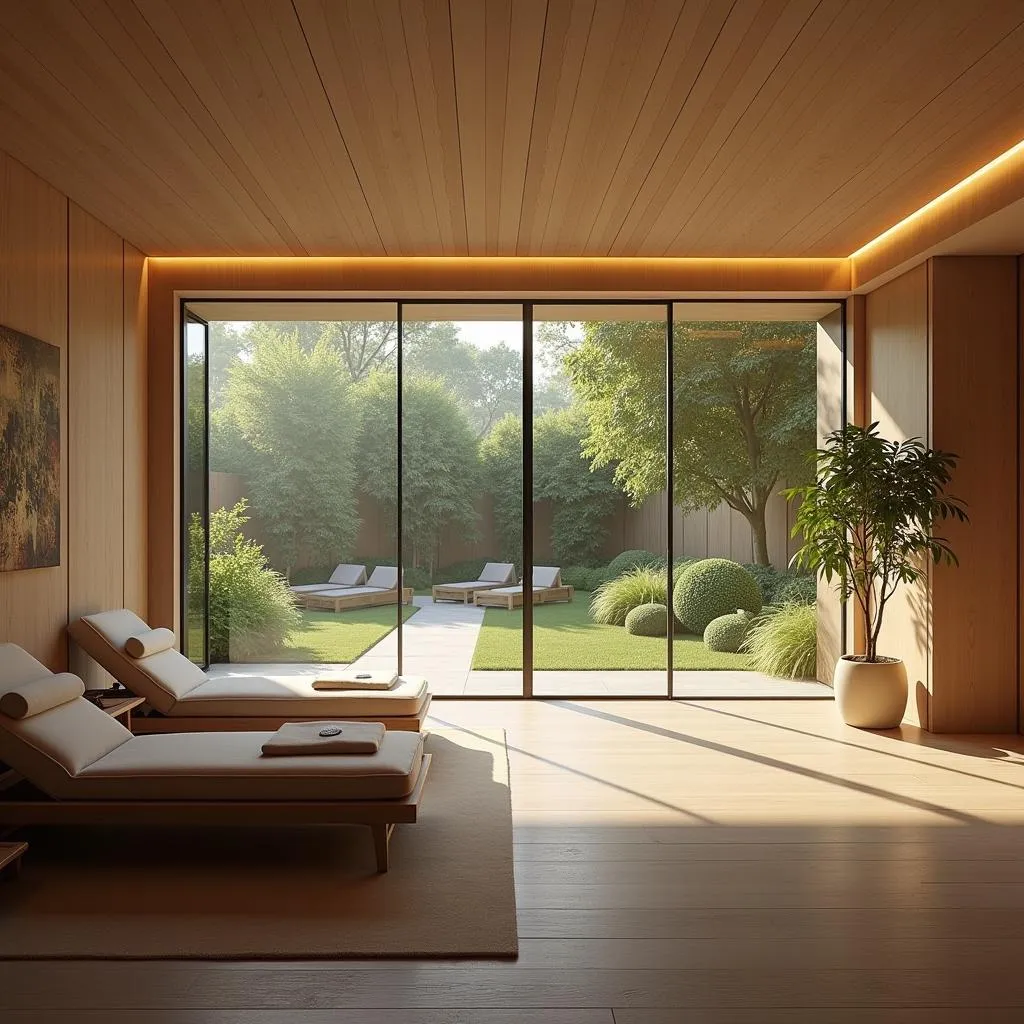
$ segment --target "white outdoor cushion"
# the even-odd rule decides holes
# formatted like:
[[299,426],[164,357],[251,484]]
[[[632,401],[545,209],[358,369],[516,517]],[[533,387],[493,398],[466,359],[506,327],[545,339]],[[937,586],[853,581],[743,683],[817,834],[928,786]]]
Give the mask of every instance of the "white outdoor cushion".
[[486,563],[479,577],[479,582],[496,583],[506,584],[511,583],[514,578],[515,572],[515,566],[510,563]]
[[537,566],[533,566],[533,587],[543,589],[552,588],[561,585],[560,580],[560,567]]
[[169,629],[160,627],[129,638],[125,643],[125,651],[131,658],[140,659],[174,648],[175,643],[175,634]]
[[331,575],[327,584],[310,584],[293,586],[289,589],[295,593],[307,593],[331,589],[341,589],[366,584],[366,570],[364,565],[344,564],[339,564]]
[[[133,738],[123,725],[80,696],[29,717],[17,720],[0,713],[0,759],[53,798],[62,798],[68,795],[76,774],[97,760]],[[35,681],[44,684],[53,677],[49,670],[21,648],[13,644],[0,645],[0,695]],[[63,688],[63,681],[54,686]]]
[[72,799],[203,800],[373,800],[402,798],[412,792],[421,769],[423,737],[419,732],[387,732],[376,755],[318,755],[287,757],[262,757],[260,748],[275,734],[271,732],[207,732],[138,736],[85,768],[74,780],[66,796]]
[[14,719],[24,719],[59,706],[83,695],[85,686],[78,677],[70,673],[59,673],[45,676],[22,684],[6,691],[0,697],[0,713]]
[[177,650],[171,648],[142,659],[131,658],[124,649],[127,639],[150,631],[147,623],[126,608],[82,617],[68,627],[69,634],[92,658],[136,695],[142,697],[158,711],[166,714],[175,703],[206,680],[205,673]]
[[[366,595],[378,595],[394,588],[388,588],[365,585],[357,587],[340,587],[318,588],[312,591],[304,592],[303,597],[346,597]],[[397,603],[397,593],[394,599]]]
[[378,566],[369,577],[366,584],[367,587],[388,590],[395,589],[398,587],[399,571],[397,567],[389,566]]

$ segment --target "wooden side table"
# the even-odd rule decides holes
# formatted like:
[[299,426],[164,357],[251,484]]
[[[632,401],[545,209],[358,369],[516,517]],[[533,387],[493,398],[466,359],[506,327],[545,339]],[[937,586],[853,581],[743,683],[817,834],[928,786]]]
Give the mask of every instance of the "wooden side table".
[[99,705],[107,714],[116,719],[121,719],[126,728],[131,729],[131,712],[145,702],[143,698],[129,694],[123,697],[100,698]]
[[0,842],[0,873],[9,868],[11,872],[15,876],[20,872],[21,864],[21,858],[28,848],[28,844],[24,842]]

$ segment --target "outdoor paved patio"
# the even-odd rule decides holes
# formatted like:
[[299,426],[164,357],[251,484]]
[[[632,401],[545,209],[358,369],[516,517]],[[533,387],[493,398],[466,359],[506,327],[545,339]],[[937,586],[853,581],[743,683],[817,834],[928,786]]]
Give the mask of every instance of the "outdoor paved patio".
[[[426,677],[432,693],[439,696],[520,696],[523,684],[520,671],[473,671],[472,661],[485,611],[468,604],[433,603],[430,597],[418,596],[413,599],[419,611],[405,623],[403,643],[404,674]],[[781,680],[757,672],[730,670],[704,671],[676,670],[674,684],[676,698],[807,698],[832,699],[832,688],[816,681]],[[534,673],[534,696],[664,696],[666,683],[664,671],[538,671]],[[311,677],[343,665],[303,664],[236,664],[211,666],[210,674],[228,676],[258,673],[273,678]],[[354,670],[392,670],[397,663],[397,634],[395,630],[351,664]]]

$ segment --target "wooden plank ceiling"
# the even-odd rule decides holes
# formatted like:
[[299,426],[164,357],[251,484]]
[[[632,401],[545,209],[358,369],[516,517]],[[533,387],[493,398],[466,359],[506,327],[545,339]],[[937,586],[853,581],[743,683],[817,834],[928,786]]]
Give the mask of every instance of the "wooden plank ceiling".
[[843,256],[1024,137],[1024,3],[1015,0],[311,0],[15,0],[0,3],[0,145],[150,255],[271,255]]

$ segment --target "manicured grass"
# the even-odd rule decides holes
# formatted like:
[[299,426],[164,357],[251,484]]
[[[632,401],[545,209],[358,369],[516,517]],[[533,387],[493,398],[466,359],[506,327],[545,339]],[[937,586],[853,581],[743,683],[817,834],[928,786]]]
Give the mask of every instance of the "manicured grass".
[[[396,615],[394,605],[339,612],[301,610],[302,624],[300,629],[293,633],[284,647],[268,660],[279,662],[323,663],[351,663],[395,629]],[[415,613],[417,608],[403,605],[403,622]]]
[[[622,627],[594,623],[589,616],[590,594],[578,591],[572,603],[534,606],[534,668],[540,670],[653,670],[665,667],[665,638],[633,637]],[[487,609],[474,656],[473,668],[479,670],[517,669],[522,665],[522,610]],[[750,659],[746,655],[711,652],[699,637],[677,633],[674,637],[674,664],[677,669],[709,670],[750,668]]]

